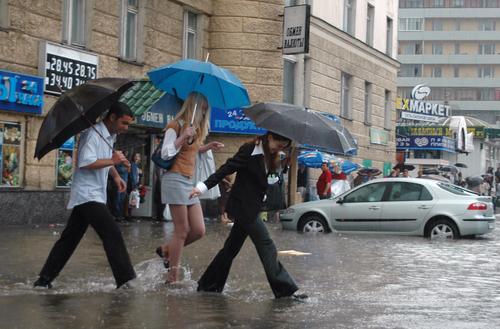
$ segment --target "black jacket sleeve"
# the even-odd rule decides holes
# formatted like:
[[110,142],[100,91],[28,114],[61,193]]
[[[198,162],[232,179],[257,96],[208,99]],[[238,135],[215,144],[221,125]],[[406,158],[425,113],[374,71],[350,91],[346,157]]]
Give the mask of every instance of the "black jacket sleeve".
[[215,186],[220,182],[228,175],[230,175],[242,168],[246,168],[247,165],[255,146],[253,143],[247,143],[242,145],[236,154],[232,157],[227,160],[225,164],[220,167],[216,172],[207,178],[204,182],[208,189],[210,189]]

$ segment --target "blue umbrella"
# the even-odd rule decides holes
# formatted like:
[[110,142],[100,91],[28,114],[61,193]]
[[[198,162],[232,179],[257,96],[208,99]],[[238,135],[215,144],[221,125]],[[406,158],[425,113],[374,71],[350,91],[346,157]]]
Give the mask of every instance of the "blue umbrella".
[[322,165],[322,163],[326,162],[330,163],[331,161],[335,159],[336,158],[332,155],[327,154],[323,152],[317,151],[301,151],[297,159],[299,165],[303,165],[310,168],[320,168]]
[[246,89],[235,75],[228,70],[215,65],[209,62],[203,62],[198,60],[186,59],[164,66],[150,70],[147,74],[154,85],[158,88],[166,92],[174,95],[184,100],[193,92],[198,92],[204,95],[211,106],[223,109],[231,109],[249,105],[250,103],[249,97]]
[[345,174],[349,174],[361,168],[362,166],[349,160],[342,160],[340,164],[342,170]]

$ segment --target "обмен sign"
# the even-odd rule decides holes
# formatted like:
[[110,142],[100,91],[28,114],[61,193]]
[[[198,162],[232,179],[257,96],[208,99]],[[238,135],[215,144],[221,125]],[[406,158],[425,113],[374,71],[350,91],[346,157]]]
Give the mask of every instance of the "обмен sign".
[[300,5],[298,6],[293,6],[285,7],[284,13],[283,36],[283,41],[282,54],[290,54],[309,53],[309,37],[310,15],[310,5]]

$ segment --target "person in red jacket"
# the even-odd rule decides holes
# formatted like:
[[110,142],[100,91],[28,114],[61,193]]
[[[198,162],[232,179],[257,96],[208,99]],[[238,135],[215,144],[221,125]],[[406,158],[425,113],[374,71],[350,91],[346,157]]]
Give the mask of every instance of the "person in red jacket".
[[342,172],[340,167],[338,166],[340,165],[335,164],[333,168],[332,180],[346,180],[347,178],[347,177],[344,172]]
[[320,199],[327,199],[331,197],[331,189],[332,175],[328,167],[328,166],[327,162],[323,163],[321,168],[322,172],[316,184],[317,192]]

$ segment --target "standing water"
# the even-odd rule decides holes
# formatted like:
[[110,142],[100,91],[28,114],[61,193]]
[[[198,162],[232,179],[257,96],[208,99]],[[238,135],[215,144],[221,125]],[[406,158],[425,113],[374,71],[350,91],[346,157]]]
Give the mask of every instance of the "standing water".
[[274,299],[254,247],[249,239],[235,260],[224,293],[196,293],[196,282],[227,237],[230,229],[219,223],[207,223],[207,236],[183,250],[183,280],[175,285],[164,286],[165,269],[153,250],[173,233],[171,223],[138,222],[121,228],[138,277],[138,289],[117,291],[100,240],[91,228],[50,290],[32,289],[32,283],[64,226],[4,227],[0,230],[0,328],[292,328],[498,328],[500,321],[500,234],[498,230],[477,239],[434,242],[421,237],[378,235],[330,234],[306,235],[291,231],[282,231],[278,224],[269,224],[268,228],[279,250],[296,250],[311,253],[303,256],[284,255],[279,258],[304,292],[310,296],[308,300]]

